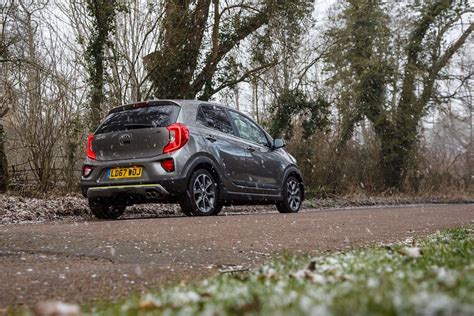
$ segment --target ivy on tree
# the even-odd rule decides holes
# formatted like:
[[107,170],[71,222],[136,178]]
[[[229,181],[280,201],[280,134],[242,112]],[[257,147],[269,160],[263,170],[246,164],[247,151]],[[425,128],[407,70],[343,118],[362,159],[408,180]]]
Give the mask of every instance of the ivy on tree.
[[[261,27],[269,25],[271,21],[283,21],[282,17],[289,16],[300,17],[302,12],[309,14],[312,2],[307,0],[262,0],[254,2],[244,1],[235,5],[218,0],[198,0],[194,2],[174,0],[166,0],[162,36],[158,45],[159,49],[143,58],[148,70],[154,96],[158,98],[198,98],[206,101],[216,93],[227,87],[232,87],[239,82],[247,80],[256,74],[275,65],[277,61],[273,58],[262,64],[258,65],[254,68],[245,70],[238,75],[234,73],[224,73],[224,78],[217,78],[216,74],[223,68],[223,64],[230,52],[244,40],[255,34]],[[209,28],[209,34],[205,33]]]
[[90,90],[90,127],[92,131],[99,125],[101,118],[102,106],[105,100],[105,93],[104,88],[106,79],[105,52],[106,47],[112,45],[109,36],[114,32],[115,26],[115,16],[119,6],[117,0],[87,0],[87,9],[88,13],[92,18],[92,22],[91,37],[87,46],[85,56],[89,78]]
[[[469,3],[463,0],[437,0],[414,6],[419,8],[419,16],[411,23],[412,28],[406,38],[397,39],[396,31],[389,29],[390,18],[382,1],[376,0],[347,0],[341,13],[337,16],[335,26],[327,33],[334,43],[328,54],[329,69],[335,73],[332,82],[341,92],[338,107],[343,119],[338,148],[342,149],[347,141],[352,135],[355,125],[364,119],[368,119],[372,125],[380,144],[380,160],[386,188],[401,189],[416,148],[419,132],[420,121],[425,114],[435,93],[435,83],[444,67],[448,64],[452,57],[464,44],[474,30],[474,22],[471,22],[446,50],[442,50],[443,35],[447,34],[466,11],[472,10]],[[396,64],[400,59],[404,60],[401,66]],[[390,88],[392,98],[388,98]]]
[[324,131],[330,124],[328,117],[330,104],[321,96],[314,100],[310,98],[300,90],[294,89],[282,92],[271,106],[272,119],[270,125],[270,131],[273,136],[283,135],[287,138],[291,138],[295,125],[301,121],[301,126],[303,130],[303,137],[306,138],[311,136],[318,130]]

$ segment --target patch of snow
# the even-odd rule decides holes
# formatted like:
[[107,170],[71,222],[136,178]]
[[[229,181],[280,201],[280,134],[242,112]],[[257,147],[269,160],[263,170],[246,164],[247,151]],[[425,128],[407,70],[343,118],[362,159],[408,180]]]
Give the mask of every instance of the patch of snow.
[[40,316],[71,316],[80,315],[80,309],[78,305],[74,304],[69,304],[59,301],[43,301],[45,302],[40,302],[36,304],[33,310],[35,315]]
[[400,250],[400,253],[406,256],[413,258],[417,258],[421,257],[422,253],[421,248],[417,247],[405,247]]

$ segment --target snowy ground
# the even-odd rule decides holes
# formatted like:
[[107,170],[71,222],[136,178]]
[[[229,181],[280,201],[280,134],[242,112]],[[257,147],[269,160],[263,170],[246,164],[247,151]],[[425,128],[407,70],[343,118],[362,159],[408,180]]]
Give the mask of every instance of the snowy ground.
[[[474,232],[472,224],[470,228],[451,229],[442,233],[436,233],[422,240],[408,239],[403,242],[317,256],[312,258],[301,256],[287,256],[251,271],[239,269],[221,270],[221,275],[189,285],[179,285],[137,296],[115,303],[104,302],[84,308],[87,313],[102,315],[130,315],[150,313],[169,315],[240,315],[244,314],[283,315],[474,315]],[[80,306],[51,302],[37,305],[36,310],[43,308],[69,309],[79,312]]]
[[[81,221],[95,219],[89,209],[87,199],[79,196],[73,196],[69,195],[63,196],[55,196],[48,198],[31,198],[12,195],[0,194],[0,224],[41,222],[48,221]],[[178,204],[143,204],[127,207],[124,218],[145,217],[183,216]],[[221,214],[232,213],[246,213],[276,211],[276,207],[251,206],[246,207],[228,207],[224,208]]]
[[[76,195],[54,196],[45,198],[33,198],[4,194],[0,194],[0,224],[41,222],[48,221],[81,221],[95,219],[88,208],[87,199]],[[334,196],[333,198],[319,199],[312,199],[305,201],[304,208],[309,209],[323,209],[357,207],[420,204],[461,203],[473,203],[474,199],[464,196],[416,197],[403,196],[381,197],[354,196],[348,197],[340,197]],[[128,207],[124,216],[125,218],[142,217],[182,216],[179,206],[174,204],[149,204]],[[221,214],[277,212],[274,206],[244,206],[236,207],[224,207]]]
[[[57,300],[79,304],[89,304],[98,299],[115,301],[130,297],[131,293],[148,293],[180,282],[195,282],[216,274],[232,274],[236,270],[253,270],[265,264],[283,259],[296,278],[308,278],[313,281],[324,280],[314,273],[305,270],[311,257],[336,251],[351,253],[351,249],[408,240],[411,248],[403,250],[403,257],[414,257],[425,258],[427,251],[416,242],[414,246],[410,240],[418,240],[439,230],[467,225],[474,220],[474,204],[452,205],[435,205],[356,208],[325,211],[305,210],[298,214],[261,213],[210,217],[193,217],[171,216],[155,218],[141,218],[110,221],[89,220],[75,221],[52,221],[41,223],[25,223],[18,225],[0,225],[0,311],[7,306],[25,305],[32,307],[38,302]],[[298,255],[297,267],[291,268],[292,262],[286,254]],[[398,254],[397,248],[383,249],[383,253]],[[473,255],[458,247],[459,254],[467,257]],[[286,289],[284,295],[294,295]],[[278,271],[277,266],[269,266]]]

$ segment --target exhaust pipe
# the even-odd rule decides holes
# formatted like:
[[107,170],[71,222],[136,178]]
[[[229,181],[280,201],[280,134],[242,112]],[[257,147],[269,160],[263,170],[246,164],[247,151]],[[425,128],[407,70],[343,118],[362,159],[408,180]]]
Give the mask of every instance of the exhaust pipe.
[[155,191],[147,191],[145,195],[146,199],[157,199],[159,196],[159,194]]

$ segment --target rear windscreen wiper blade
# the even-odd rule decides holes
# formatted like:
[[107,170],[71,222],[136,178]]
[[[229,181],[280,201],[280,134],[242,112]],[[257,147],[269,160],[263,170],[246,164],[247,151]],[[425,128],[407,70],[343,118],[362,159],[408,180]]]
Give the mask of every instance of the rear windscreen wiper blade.
[[155,127],[151,124],[137,123],[131,123],[127,124],[124,124],[124,127],[128,129],[133,129],[146,128],[150,128]]

